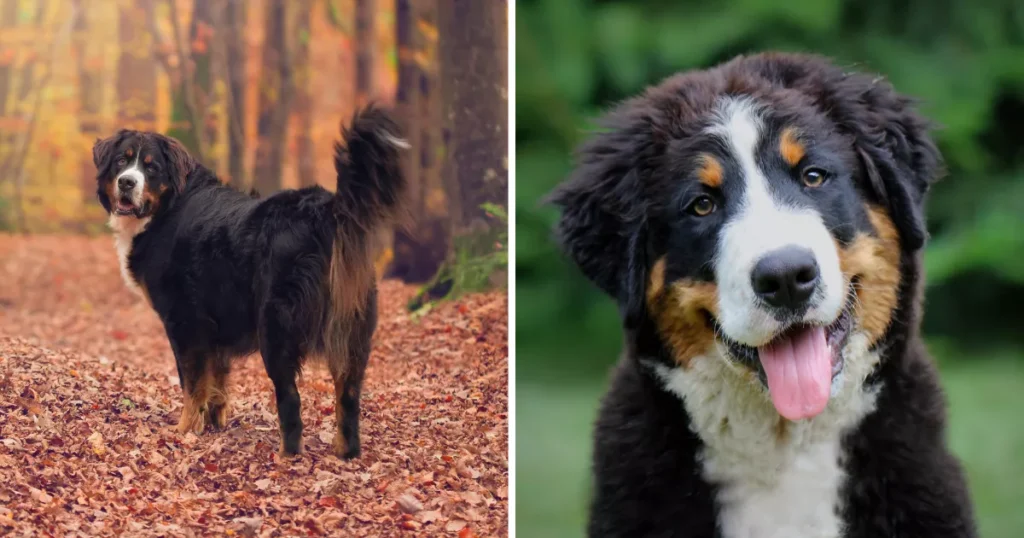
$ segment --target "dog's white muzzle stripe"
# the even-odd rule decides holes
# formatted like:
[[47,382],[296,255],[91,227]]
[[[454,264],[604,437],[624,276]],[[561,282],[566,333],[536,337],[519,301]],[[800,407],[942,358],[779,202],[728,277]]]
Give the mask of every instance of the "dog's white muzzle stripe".
[[[140,155],[136,155],[136,158],[130,167],[122,171],[115,179],[115,183],[119,195],[129,194],[133,204],[137,207],[142,206],[143,190],[145,182],[145,175],[138,167]],[[129,192],[126,193],[120,190],[119,180],[123,178],[130,178],[134,180],[134,185]]]
[[840,314],[846,294],[838,256],[833,239],[818,212],[812,209],[788,207],[774,198],[770,192],[766,175],[757,164],[756,153],[763,128],[757,105],[748,99],[730,99],[719,108],[716,123],[709,130],[727,143],[743,173],[744,191],[739,212],[723,229],[715,262],[715,270],[719,296],[719,323],[724,333],[736,342],[755,347],[765,344],[783,328],[772,312],[760,301],[753,288],[751,275],[755,265],[766,254],[787,246],[798,246],[812,251],[819,269],[819,282],[804,320],[808,322],[830,323]]

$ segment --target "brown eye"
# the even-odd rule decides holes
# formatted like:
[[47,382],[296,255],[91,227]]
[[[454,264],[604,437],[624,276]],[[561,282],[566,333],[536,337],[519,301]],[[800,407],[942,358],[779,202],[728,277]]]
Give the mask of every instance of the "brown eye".
[[826,172],[819,168],[810,167],[804,170],[802,174],[802,181],[805,186],[812,188],[816,188],[822,186],[826,179]]
[[118,159],[117,164],[119,166],[124,166],[126,163],[127,162],[125,158],[124,159],[123,157]]
[[700,217],[707,216],[716,210],[716,204],[710,197],[705,195],[706,196],[701,196],[692,202],[689,208],[689,212]]

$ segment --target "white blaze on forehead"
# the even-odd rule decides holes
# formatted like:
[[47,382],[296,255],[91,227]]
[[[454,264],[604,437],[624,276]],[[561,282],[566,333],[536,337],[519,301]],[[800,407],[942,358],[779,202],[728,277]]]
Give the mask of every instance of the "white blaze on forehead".
[[118,185],[117,187],[117,181],[125,177],[136,180],[134,185],[129,193],[133,204],[136,206],[141,206],[142,202],[143,189],[145,184],[145,176],[143,172],[139,167],[139,162],[141,155],[141,148],[136,154],[134,162],[127,168],[117,175],[114,182],[119,194],[122,194]]
[[721,138],[740,167],[743,181],[743,190],[739,208],[725,225],[720,236],[715,268],[719,297],[719,323],[727,336],[740,343],[756,347],[767,343],[782,327],[772,314],[758,299],[753,290],[751,274],[756,263],[768,253],[789,245],[806,248],[814,254],[821,279],[812,301],[812,307],[804,317],[807,322],[830,323],[840,314],[845,298],[845,287],[834,242],[819,213],[811,207],[788,207],[772,196],[766,174],[757,164],[757,148],[764,134],[764,125],[759,108],[752,100],[733,98],[722,103],[716,112],[715,122],[707,131]]

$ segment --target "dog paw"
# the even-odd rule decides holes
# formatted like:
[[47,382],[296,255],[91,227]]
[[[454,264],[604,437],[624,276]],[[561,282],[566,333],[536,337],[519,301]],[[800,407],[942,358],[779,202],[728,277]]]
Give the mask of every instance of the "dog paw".
[[301,455],[303,451],[301,444],[295,447],[290,448],[285,446],[286,445],[282,443],[279,449],[278,454],[278,458],[283,460],[295,458]]
[[207,412],[205,408],[192,411],[187,409],[183,411],[179,422],[176,428],[177,432],[182,435],[191,432],[197,435],[201,435],[207,420],[206,418]]
[[344,453],[347,451],[347,444],[344,439],[340,432],[336,432],[333,438],[332,443],[332,453],[339,458],[343,458]]
[[339,431],[336,433],[332,441],[332,453],[339,458],[345,460],[356,458],[360,456],[360,448],[358,443],[351,447]]
[[226,427],[230,419],[230,407],[228,403],[219,404],[211,405],[209,412],[205,414],[207,424],[209,424],[216,429],[222,429]]

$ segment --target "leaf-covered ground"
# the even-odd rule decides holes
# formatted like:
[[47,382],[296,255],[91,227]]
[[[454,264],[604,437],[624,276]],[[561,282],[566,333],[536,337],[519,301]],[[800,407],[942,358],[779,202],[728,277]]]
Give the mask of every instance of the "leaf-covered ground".
[[110,237],[17,237],[0,235],[0,535],[255,536],[303,535],[346,536],[500,536],[507,534],[507,298],[502,292],[476,295],[438,306],[416,321],[403,308],[414,289],[389,280],[381,284],[379,325],[364,389],[362,416],[362,458],[344,463],[330,454],[334,393],[325,368],[307,368],[300,384],[305,451],[298,459],[278,459],[279,435],[272,388],[258,356],[238,360],[229,381],[233,415],[226,430],[182,435],[173,432],[182,404],[173,358],[157,317],[147,305],[127,291],[120,277]]

